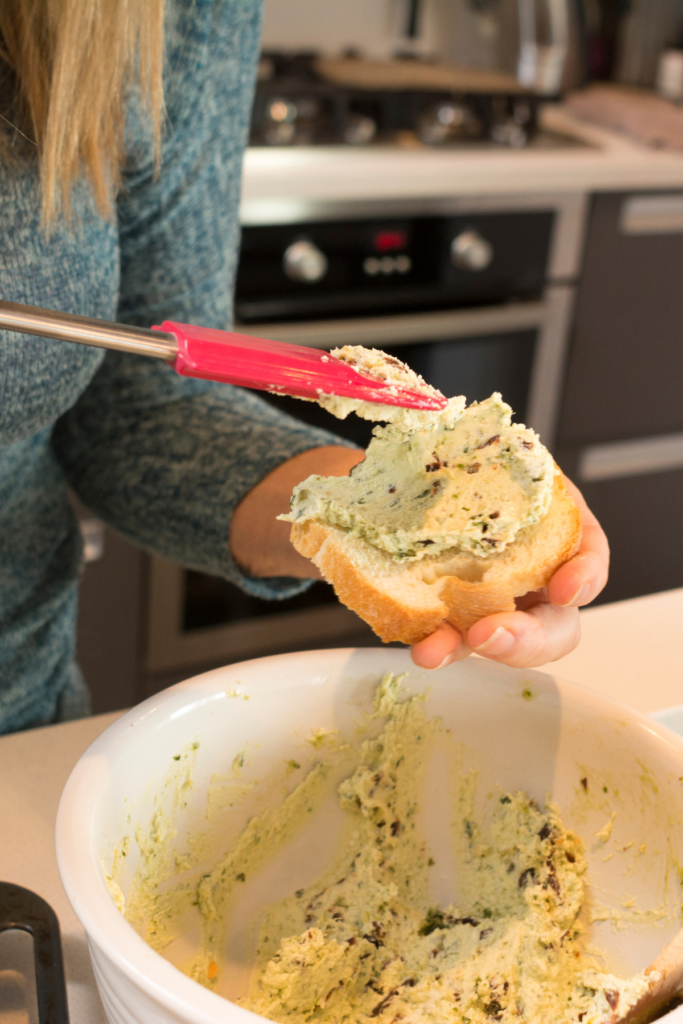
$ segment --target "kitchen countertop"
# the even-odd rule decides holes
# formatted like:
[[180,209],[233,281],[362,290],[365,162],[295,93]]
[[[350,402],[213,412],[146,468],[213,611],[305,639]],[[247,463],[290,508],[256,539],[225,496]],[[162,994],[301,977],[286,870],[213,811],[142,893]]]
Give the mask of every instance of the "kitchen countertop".
[[[61,888],[54,851],[54,825],[60,794],[73,766],[90,743],[119,716],[113,713],[0,738],[0,820],[2,824],[0,848],[0,878],[35,890],[54,907],[61,924],[68,983],[71,1024],[107,1024],[95,986],[83,932]],[[576,651],[552,665],[552,672],[592,687],[647,713],[683,703],[683,652],[677,641],[683,625],[683,589],[586,610],[582,615],[584,639]],[[38,1024],[34,998],[27,996],[27,985],[21,972],[30,972],[31,943],[29,937],[15,932],[0,934],[0,1024]]]
[[602,190],[683,188],[683,154],[650,148],[617,133],[583,123],[560,106],[549,105],[542,113],[542,125],[550,130],[573,137],[585,145],[546,149],[460,148],[378,146],[250,147],[245,157],[241,214],[243,223],[276,223],[303,216],[314,203],[400,200],[486,195],[589,192]]

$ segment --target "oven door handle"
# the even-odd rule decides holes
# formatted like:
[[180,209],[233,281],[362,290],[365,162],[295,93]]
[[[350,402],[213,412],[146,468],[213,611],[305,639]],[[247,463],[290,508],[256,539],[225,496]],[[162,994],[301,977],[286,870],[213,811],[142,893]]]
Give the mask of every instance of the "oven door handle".
[[380,346],[384,344],[393,346],[468,337],[536,328],[544,324],[548,314],[549,305],[547,301],[531,301],[476,308],[357,318],[280,323],[239,324],[240,333],[258,336],[266,335],[273,340],[293,343],[316,348],[331,348],[347,345]]

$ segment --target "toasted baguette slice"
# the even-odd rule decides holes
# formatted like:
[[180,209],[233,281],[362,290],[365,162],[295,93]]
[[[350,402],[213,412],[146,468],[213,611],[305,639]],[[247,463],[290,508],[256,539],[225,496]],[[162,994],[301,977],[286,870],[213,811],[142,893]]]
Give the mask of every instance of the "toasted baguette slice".
[[291,525],[291,540],[295,548],[314,563],[333,586],[339,599],[368,623],[383,642],[399,641],[412,645],[432,633],[441,622],[448,621],[464,633],[477,621],[486,615],[515,609],[515,598],[545,586],[556,570],[577,552],[581,534],[580,512],[568,492],[561,474],[556,473],[549,510],[540,522],[523,528],[512,543],[501,553],[482,558],[459,554],[453,556],[399,563],[383,552],[337,528],[315,521]]

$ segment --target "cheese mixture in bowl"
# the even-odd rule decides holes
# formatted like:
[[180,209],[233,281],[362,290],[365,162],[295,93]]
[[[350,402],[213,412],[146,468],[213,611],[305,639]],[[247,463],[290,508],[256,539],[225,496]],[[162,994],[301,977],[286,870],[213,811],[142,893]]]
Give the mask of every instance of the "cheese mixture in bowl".
[[79,761],[63,794],[57,822],[57,854],[64,887],[83,926],[107,1018],[127,1024],[145,1019],[165,1024],[251,1024],[251,1008],[275,1021],[484,1024],[490,1021],[604,1024],[634,1005],[651,964],[680,930],[683,840],[683,740],[647,717],[549,673],[517,670],[472,658],[429,676],[411,664],[408,652],[390,648],[307,652],[225,666],[156,695],[115,722]]
[[[242,888],[258,876],[319,808],[321,792],[334,781],[334,765],[351,770],[338,785],[338,801],[344,817],[343,836],[324,875],[264,908],[257,931],[254,966],[248,992],[238,999],[239,1004],[281,1024],[389,1024],[403,1020],[412,1024],[456,1024],[578,1022],[598,1024],[618,1006],[623,1012],[648,990],[644,973],[623,980],[601,969],[600,958],[586,946],[582,916],[585,900],[586,862],[582,840],[563,824],[558,808],[549,800],[543,807],[522,791],[497,793],[490,816],[477,811],[478,771],[459,772],[455,760],[450,767],[457,775],[455,806],[445,811],[453,820],[459,895],[457,901],[438,906],[430,894],[430,876],[437,863],[423,830],[421,801],[428,788],[428,766],[436,748],[449,749],[449,736],[439,719],[427,717],[424,696],[402,696],[399,677],[387,675],[376,690],[373,713],[366,717],[361,729],[376,733],[354,749],[323,729],[308,741],[322,753],[278,808],[251,819],[226,854],[189,884],[185,873],[203,860],[202,837],[188,837],[188,851],[170,855],[176,832],[171,821],[157,810],[150,833],[136,835],[143,856],[126,899],[112,867],[109,885],[119,908],[153,948],[164,952],[175,940],[180,918],[194,905],[201,918],[201,943],[196,955],[178,966],[203,986],[219,990],[226,938]],[[180,754],[181,798],[190,783],[193,750]],[[245,755],[239,755],[232,774],[239,787]],[[182,881],[169,884],[171,862]],[[381,732],[371,729],[377,719],[385,720]],[[292,760],[290,770],[299,771],[302,764]]]
[[439,722],[428,720],[420,697],[396,702],[397,680],[387,676],[378,692],[376,704],[391,715],[380,736],[363,744],[360,766],[339,787],[340,804],[349,817],[349,834],[342,854],[322,878],[268,909],[259,930],[256,970],[244,1006],[279,1024],[368,1024],[406,1021],[412,1024],[457,1024],[579,1022],[593,1024],[618,1007],[623,1011],[648,989],[643,974],[625,981],[599,971],[584,947],[579,916],[584,900],[585,861],[582,841],[564,826],[552,802],[541,808],[523,792],[500,795],[490,823],[479,821],[474,811],[475,772],[462,778],[457,814],[464,899],[442,908],[429,904],[428,877],[434,861],[418,825],[418,791],[424,775],[426,755],[439,731]]

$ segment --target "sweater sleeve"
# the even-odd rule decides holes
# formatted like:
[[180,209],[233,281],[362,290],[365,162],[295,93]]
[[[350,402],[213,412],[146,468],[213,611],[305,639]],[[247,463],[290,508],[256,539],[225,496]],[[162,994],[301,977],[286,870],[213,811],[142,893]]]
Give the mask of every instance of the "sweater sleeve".
[[[77,403],[58,421],[53,434],[53,449],[73,489],[92,510],[130,539],[181,564],[227,577],[258,597],[287,597],[303,588],[301,582],[285,578],[258,580],[245,578],[232,560],[227,542],[232,512],[244,496],[274,468],[300,452],[325,444],[346,442],[298,422],[251,393],[224,385],[182,378],[163,362],[110,352]],[[168,12],[165,90],[168,126],[163,141],[161,172],[156,173],[144,119],[132,103],[127,132],[128,168],[118,209],[121,279],[118,319],[145,327],[168,319],[222,328],[230,324],[232,290],[239,236],[238,211],[242,156],[246,141],[260,28],[260,4],[255,0],[176,0]]]

